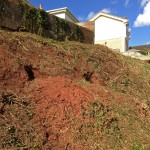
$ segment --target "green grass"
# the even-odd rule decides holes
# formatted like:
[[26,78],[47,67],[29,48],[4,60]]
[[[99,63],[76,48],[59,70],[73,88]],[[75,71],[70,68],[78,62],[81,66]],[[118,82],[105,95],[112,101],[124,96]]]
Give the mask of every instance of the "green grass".
[[149,54],[150,56],[150,50],[142,50],[137,52],[141,53],[140,54],[148,56]]
[[139,144],[135,144],[132,148],[131,150],[150,150],[150,146],[149,149],[147,146],[147,148]]

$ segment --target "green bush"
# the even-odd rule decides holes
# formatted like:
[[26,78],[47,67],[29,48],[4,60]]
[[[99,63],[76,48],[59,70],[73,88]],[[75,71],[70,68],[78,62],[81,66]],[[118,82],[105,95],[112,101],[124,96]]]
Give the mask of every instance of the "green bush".
[[138,52],[141,54],[144,55],[149,55],[149,52],[146,50],[142,50]]

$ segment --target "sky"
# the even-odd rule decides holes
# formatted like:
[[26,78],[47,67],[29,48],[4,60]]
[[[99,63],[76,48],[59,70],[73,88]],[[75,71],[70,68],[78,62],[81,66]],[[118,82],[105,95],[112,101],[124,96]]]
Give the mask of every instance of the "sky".
[[48,10],[60,8],[65,7],[67,7],[77,19],[81,22],[85,22],[87,21],[91,18],[97,13],[101,11],[102,11],[121,17],[127,17],[129,21],[129,28],[131,33],[130,34],[131,36],[129,44],[131,46],[150,44],[150,0],[29,0],[34,6],[39,7],[40,4],[42,4],[44,10]]

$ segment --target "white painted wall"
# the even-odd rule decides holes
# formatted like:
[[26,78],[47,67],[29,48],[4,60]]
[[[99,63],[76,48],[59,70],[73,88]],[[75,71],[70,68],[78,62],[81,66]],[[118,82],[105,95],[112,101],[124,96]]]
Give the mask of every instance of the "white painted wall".
[[127,31],[128,29],[126,24],[121,21],[120,21],[110,18],[103,16],[101,16],[95,20],[95,44],[106,43],[103,45],[105,45],[113,49],[118,49],[121,51],[119,52],[124,52],[128,50],[128,36]]
[[118,38],[124,37],[128,36],[126,34],[126,26],[123,22],[119,21],[109,18],[101,16],[102,17],[100,17],[96,20],[95,21],[95,42],[99,42],[98,41]]
[[59,13],[54,15],[58,17],[66,20],[74,23],[74,21],[65,13]]
[[60,18],[65,19],[65,13],[59,13],[54,15]]
[[65,15],[65,19],[73,23],[75,22],[66,14]]

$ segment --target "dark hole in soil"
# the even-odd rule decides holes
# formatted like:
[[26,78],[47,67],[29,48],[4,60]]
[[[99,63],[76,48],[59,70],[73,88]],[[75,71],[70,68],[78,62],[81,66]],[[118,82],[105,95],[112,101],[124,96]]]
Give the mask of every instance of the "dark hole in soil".
[[3,43],[3,40],[0,40],[0,45],[4,44]]
[[3,115],[5,111],[5,110],[4,106],[6,105],[2,105],[2,107],[0,109],[0,114],[2,114]]
[[45,138],[42,143],[44,146],[48,141],[49,135],[50,134],[46,132],[45,137]]
[[91,83],[91,77],[93,73],[94,72],[86,72],[86,74],[85,72],[83,76],[86,81],[90,81]]
[[148,60],[148,63],[150,63],[150,60]]
[[24,68],[28,76],[28,81],[34,80],[35,79],[34,74],[34,72],[32,70],[32,66],[30,65],[25,65]]

